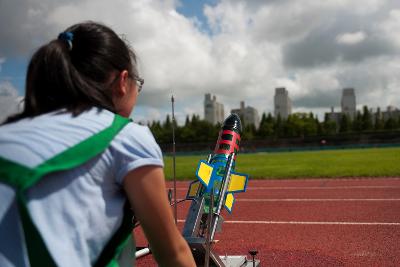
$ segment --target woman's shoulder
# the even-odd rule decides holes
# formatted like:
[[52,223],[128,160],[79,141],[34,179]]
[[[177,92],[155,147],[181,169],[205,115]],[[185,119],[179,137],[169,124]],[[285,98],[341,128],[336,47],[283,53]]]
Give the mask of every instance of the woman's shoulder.
[[62,109],[42,114],[37,116],[25,118],[14,122],[3,125],[0,127],[0,131],[5,132],[5,131],[27,129],[31,128],[38,129],[48,129],[65,128],[77,126],[82,126],[78,128],[82,130],[86,129],[92,132],[99,130],[107,126],[112,122],[114,115],[112,112],[102,109],[96,108],[92,108],[83,112],[78,115],[74,115],[66,110]]
[[121,144],[125,146],[129,146],[129,145],[140,148],[154,149],[159,150],[159,147],[151,131],[148,126],[137,124],[139,123],[131,122],[126,125],[116,137],[113,142]]
[[0,127],[0,156],[1,156],[28,166],[35,166],[48,159],[80,143],[111,125],[115,114],[108,111],[91,109],[76,116],[74,116],[64,110],[60,110],[44,114],[31,118],[26,118]]
[[109,150],[111,153],[113,162],[116,164],[114,169],[118,170],[116,176],[116,181],[121,184],[127,173],[143,166],[149,166],[149,165],[162,167],[164,166],[162,152],[150,130],[147,126],[140,125],[130,121],[113,140],[110,145]]

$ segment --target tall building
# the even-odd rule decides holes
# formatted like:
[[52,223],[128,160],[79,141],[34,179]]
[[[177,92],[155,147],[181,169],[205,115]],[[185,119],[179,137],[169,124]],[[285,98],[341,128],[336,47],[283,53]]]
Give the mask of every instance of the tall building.
[[274,117],[278,117],[279,114],[282,119],[285,119],[291,114],[292,110],[292,103],[290,97],[289,99],[288,91],[283,87],[279,88],[275,88],[274,104]]
[[325,113],[325,118],[331,121],[334,121],[336,124],[338,128],[340,121],[342,113],[340,112],[336,112],[334,111],[334,107],[331,107],[331,112],[329,113]]
[[356,100],[355,95],[354,88],[344,88],[342,93],[341,106],[341,111],[342,113],[347,115],[352,119],[354,119],[356,114]]
[[260,117],[258,111],[254,108],[249,106],[245,107],[244,101],[241,101],[240,104],[240,108],[238,109],[233,109],[232,108],[231,113],[235,113],[239,115],[243,120],[243,125],[245,125],[254,124],[257,129],[258,129],[260,121]]
[[216,101],[216,96],[211,97],[211,94],[207,94],[205,95],[204,106],[204,116],[205,120],[213,124],[222,123],[224,120],[225,115],[224,112],[224,105]]
[[337,128],[337,130],[339,130],[340,122],[342,118],[343,114],[345,114],[352,120],[354,120],[356,115],[356,105],[355,92],[354,88],[344,88],[342,92],[341,105],[341,112],[335,112],[333,107],[331,107],[331,112],[329,113],[325,113],[326,118],[329,120],[336,122]]
[[382,112],[382,116],[384,121],[386,121],[390,119],[391,118],[397,120],[400,118],[400,111],[399,109],[395,107],[390,105],[391,106],[388,106],[386,111]]

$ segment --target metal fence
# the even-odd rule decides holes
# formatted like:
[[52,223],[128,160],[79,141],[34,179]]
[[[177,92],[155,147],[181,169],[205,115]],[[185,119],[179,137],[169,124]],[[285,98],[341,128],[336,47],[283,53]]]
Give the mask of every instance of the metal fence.
[[[392,131],[390,132],[374,132],[352,133],[345,133],[327,136],[313,136],[290,138],[284,138],[268,137],[263,139],[249,140],[243,140],[240,145],[240,153],[274,152],[306,151],[313,150],[353,149],[368,148],[400,147],[400,131]],[[213,151],[215,146],[215,142],[181,143],[176,139],[176,153],[186,155],[207,154]],[[172,151],[172,144],[160,144],[161,149],[165,155],[170,155]]]

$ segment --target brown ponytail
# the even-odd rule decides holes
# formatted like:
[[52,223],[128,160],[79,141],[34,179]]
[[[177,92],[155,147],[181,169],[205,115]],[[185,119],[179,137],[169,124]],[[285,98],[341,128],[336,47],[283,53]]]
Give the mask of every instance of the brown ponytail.
[[95,22],[86,22],[70,26],[65,32],[71,33],[72,39],[58,38],[39,48],[33,56],[29,64],[27,73],[24,109],[21,114],[9,118],[7,122],[15,121],[27,117],[31,117],[63,108],[76,115],[92,107],[105,108],[115,113],[115,108],[112,100],[110,80],[112,73],[127,70],[131,74],[137,77],[136,58],[134,53],[124,41],[110,28]]

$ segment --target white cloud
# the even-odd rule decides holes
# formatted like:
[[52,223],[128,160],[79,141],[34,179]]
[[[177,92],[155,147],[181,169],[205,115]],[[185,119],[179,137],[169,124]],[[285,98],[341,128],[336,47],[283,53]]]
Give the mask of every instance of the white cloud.
[[1,82],[0,83],[0,97],[4,98],[8,97],[12,98],[16,98],[18,95],[17,89],[9,82],[5,81]]
[[0,57],[0,73],[2,70],[2,65],[6,60],[6,58],[2,57]]
[[365,40],[367,36],[366,35],[365,33],[361,31],[356,31],[358,32],[339,34],[341,35],[337,35],[336,40],[338,44],[350,45],[354,45],[359,43]]
[[400,47],[400,9],[392,9],[394,10],[390,10],[389,15],[385,21],[380,25],[379,29],[390,39],[399,47]]
[[133,111],[130,117],[136,122],[141,122],[142,124],[146,124],[154,120],[157,121],[157,120],[161,121],[165,118],[161,115],[165,115],[161,113],[159,109],[154,108],[150,107],[145,107],[141,106],[143,107],[135,108]]
[[353,14],[358,15],[368,15],[378,11],[382,6],[391,1],[383,0],[330,0],[326,1],[321,1],[323,5],[327,6],[331,8],[336,8],[345,10],[346,9],[350,10]]
[[9,116],[22,110],[20,104],[22,100],[22,98],[18,96],[18,93],[16,88],[9,82],[0,82],[0,123],[2,122]]
[[187,114],[195,113],[203,116],[204,93],[211,93],[224,103],[226,114],[232,108],[236,108],[243,99],[247,105],[256,107],[260,113],[273,110],[273,95],[276,87],[286,86],[292,99],[298,99],[303,109],[314,108],[313,102],[327,103],[326,110],[340,98],[340,90],[344,87],[356,87],[357,101],[376,106],[400,101],[397,97],[396,88],[400,88],[400,82],[397,78],[400,46],[400,9],[397,1],[385,0],[335,0],[317,1],[313,0],[247,1],[222,0],[215,5],[204,8],[212,35],[199,28],[200,22],[177,13],[176,9],[178,2],[173,0],[144,0],[128,1],[86,0],[80,1],[16,0],[14,4],[10,1],[2,6],[0,13],[0,26],[0,35],[2,43],[0,55],[8,58],[10,54],[30,53],[35,47],[56,37],[58,33],[71,24],[86,20],[100,21],[112,27],[117,33],[125,35],[139,56],[141,73],[145,80],[144,89],[139,98],[134,117],[141,121],[165,118],[166,113],[170,113],[170,95],[175,94],[178,121],[183,121]]

